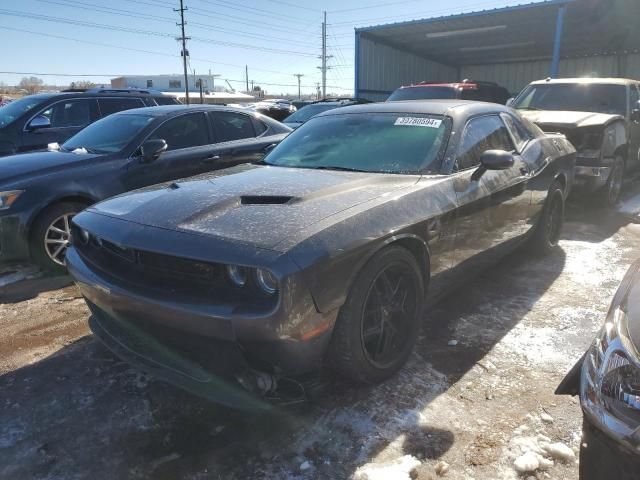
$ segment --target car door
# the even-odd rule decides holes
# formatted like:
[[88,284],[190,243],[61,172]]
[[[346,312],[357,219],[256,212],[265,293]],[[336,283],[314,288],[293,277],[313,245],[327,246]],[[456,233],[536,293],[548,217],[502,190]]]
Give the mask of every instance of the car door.
[[137,158],[133,158],[126,182],[129,189],[138,188],[144,186],[199,174],[206,172],[215,168],[219,153],[216,145],[212,145],[214,141],[207,118],[203,112],[195,112],[180,115],[166,120],[147,136],[145,140],[161,139],[167,142],[167,150],[160,154],[155,161],[148,163],[141,163]]
[[[98,118],[98,107],[95,99],[80,98],[65,100],[60,100],[43,108],[38,114],[31,118],[25,127],[22,134],[23,139],[20,151],[26,151],[46,148],[49,143],[56,142],[61,144]],[[38,128],[32,128],[33,119],[48,121],[49,126]]]
[[[629,123],[629,155],[627,161],[629,167],[636,169],[640,167],[640,120],[635,120],[632,118]],[[640,110],[640,84],[632,84],[630,87],[630,109],[631,115],[636,110]]]
[[[454,184],[458,205],[456,223],[456,254],[453,266],[461,266],[480,254],[498,252],[498,247],[523,235],[529,228],[529,210],[531,194],[527,186],[528,168],[515,148],[506,126],[498,114],[473,118],[465,124],[457,154]],[[481,154],[488,150],[503,150],[513,152],[515,165],[506,170],[486,171],[477,179]]]
[[223,153],[219,161],[222,168],[260,160],[264,155],[265,148],[274,143],[268,134],[268,127],[262,122],[251,115],[238,112],[225,111],[208,112],[214,126],[216,137],[223,149]]

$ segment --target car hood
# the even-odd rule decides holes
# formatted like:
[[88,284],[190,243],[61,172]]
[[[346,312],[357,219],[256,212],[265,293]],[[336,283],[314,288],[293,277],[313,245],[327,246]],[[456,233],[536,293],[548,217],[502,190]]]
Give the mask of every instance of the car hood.
[[91,211],[144,225],[212,236],[275,250],[280,242],[301,232],[305,228],[352,207],[388,195],[397,190],[415,184],[418,176],[376,174],[262,166],[246,165],[176,183],[160,185],[122,195],[95,205]]
[[90,159],[94,158],[98,155],[90,154],[54,151],[44,151],[40,152],[20,154],[0,157],[0,182],[3,183],[11,182],[26,176],[30,176],[34,174],[42,175],[67,168],[71,165]]
[[525,110],[518,110],[522,115],[545,130],[545,127],[552,127],[556,126],[568,129],[601,126],[605,126],[617,119],[625,119],[620,115],[615,115],[590,112],[568,111],[547,111]]

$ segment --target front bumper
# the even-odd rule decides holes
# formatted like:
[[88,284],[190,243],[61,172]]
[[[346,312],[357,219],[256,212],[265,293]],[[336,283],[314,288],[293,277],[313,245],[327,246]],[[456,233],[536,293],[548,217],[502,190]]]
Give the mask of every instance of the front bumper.
[[8,212],[3,215],[0,211],[0,263],[25,260],[29,258],[29,247],[26,216],[20,213]]
[[[66,257],[67,266],[93,313],[90,325],[97,337],[124,359],[154,373],[168,382],[221,403],[227,403],[211,396],[211,388],[202,389],[202,382],[212,386],[211,378],[236,377],[241,370],[249,368],[279,376],[296,376],[320,369],[338,311],[322,314],[317,312],[308,292],[298,284],[299,288],[288,292],[286,301],[280,301],[273,311],[259,314],[235,313],[228,308],[218,308],[214,305],[181,303],[171,299],[169,294],[164,298],[153,297],[122,286],[93,270],[74,248],[69,248]],[[218,372],[216,366],[220,363],[233,365],[228,371]],[[113,332],[122,330],[138,332],[133,337]],[[222,351],[229,353],[219,358],[209,353]],[[185,374],[185,370],[201,372],[197,378],[190,374]],[[145,347],[150,341],[156,348]]]
[[575,187],[581,190],[584,190],[588,192],[592,192],[604,187],[606,185],[611,169],[610,167],[594,166],[575,166]]

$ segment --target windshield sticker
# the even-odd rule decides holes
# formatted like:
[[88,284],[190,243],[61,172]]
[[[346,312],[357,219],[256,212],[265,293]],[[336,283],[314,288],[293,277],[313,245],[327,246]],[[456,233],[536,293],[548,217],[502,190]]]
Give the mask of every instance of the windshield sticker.
[[398,126],[416,126],[434,128],[439,128],[443,120],[438,119],[418,117],[398,117],[393,125]]

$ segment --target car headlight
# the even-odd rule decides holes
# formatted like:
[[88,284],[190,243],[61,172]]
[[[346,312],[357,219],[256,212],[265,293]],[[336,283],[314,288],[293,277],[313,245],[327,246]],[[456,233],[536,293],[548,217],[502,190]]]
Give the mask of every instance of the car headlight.
[[269,295],[273,295],[277,290],[278,284],[277,279],[273,273],[268,270],[259,268],[255,273],[256,282],[259,288],[265,293]]
[[[615,420],[615,425],[610,422],[606,422],[610,428],[618,431],[623,437],[629,435],[640,427],[640,355],[629,334],[627,310],[627,298],[639,269],[640,263],[635,263],[628,271],[615,295],[603,328],[590,350],[583,368],[582,396],[588,410],[594,408],[598,411],[605,412]],[[625,425],[626,433],[622,431],[620,425]]]
[[229,278],[234,285],[238,287],[243,287],[247,284],[248,274],[247,268],[241,266],[231,265],[227,265],[227,274]]
[[10,208],[11,206],[24,191],[22,190],[14,190],[8,191],[0,192],[0,210],[4,210]]

